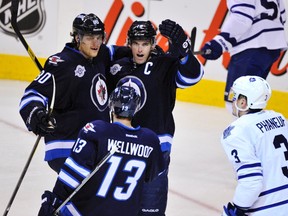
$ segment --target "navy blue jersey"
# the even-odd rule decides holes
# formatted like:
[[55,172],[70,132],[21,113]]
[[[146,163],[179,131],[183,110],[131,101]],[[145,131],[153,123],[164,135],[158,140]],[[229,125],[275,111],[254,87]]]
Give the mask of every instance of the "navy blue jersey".
[[67,43],[61,52],[49,57],[45,63],[44,69],[26,89],[20,104],[20,113],[28,129],[30,130],[30,126],[27,120],[32,109],[36,106],[49,107],[52,99],[53,84],[51,75],[54,75],[56,83],[56,93],[55,104],[53,110],[53,115],[56,119],[57,125],[56,131],[53,134],[45,136],[45,160],[49,161],[57,158],[68,157],[70,150],[74,143],[80,129],[88,122],[98,119],[109,121],[109,115],[107,107],[108,99],[108,92],[106,84],[106,73],[109,69],[111,59],[109,49],[104,45],[101,46],[98,56],[91,60],[85,58],[79,51],[75,49],[71,43]]
[[152,56],[146,63],[139,65],[135,64],[131,58],[123,58],[113,63],[110,69],[110,74],[106,77],[112,85],[120,86],[121,85],[129,85],[135,88],[140,93],[142,101],[141,109],[135,114],[133,121],[134,126],[140,125],[149,128],[158,134],[161,144],[162,151],[170,151],[175,128],[173,116],[172,112],[174,108],[176,97],[176,88],[186,88],[198,83],[201,79],[204,73],[202,65],[199,62],[190,52],[182,61],[178,58],[167,54]]
[[158,174],[164,170],[164,166],[158,136],[148,128],[130,128],[119,123],[109,123],[99,120],[86,125],[80,132],[77,140],[72,149],[71,155],[67,159],[59,174],[58,178],[53,191],[58,197],[64,201],[82,181],[86,177],[92,172],[96,165],[111,149],[114,144],[119,148],[114,154],[75,195],[72,200],[62,211],[69,212],[76,212],[80,215],[90,216],[112,216],[117,215],[134,216],[138,214],[140,203],[140,197],[144,183],[153,180]]

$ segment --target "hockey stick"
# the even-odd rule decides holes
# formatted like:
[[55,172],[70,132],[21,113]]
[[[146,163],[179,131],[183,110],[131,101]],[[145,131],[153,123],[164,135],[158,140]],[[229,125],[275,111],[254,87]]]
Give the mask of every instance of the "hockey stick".
[[194,56],[195,55],[210,54],[211,52],[211,50],[207,50],[204,52],[200,50],[201,51],[193,51],[195,50],[195,46],[196,38],[197,28],[195,27],[193,27],[191,31],[191,37],[190,35],[191,45],[191,50]]
[[87,183],[90,179],[103,165],[116,151],[118,149],[116,145],[113,145],[112,148],[102,159],[96,166],[94,170],[84,179],[83,180],[79,186],[78,184],[78,186],[68,198],[57,208],[53,214],[54,216],[58,216],[61,209],[62,208],[66,205],[81,188]]
[[19,4],[19,0],[12,0],[11,3],[12,4],[11,7],[11,24],[17,36],[20,40],[23,45],[33,61],[36,65],[41,72],[43,69],[42,65],[40,63],[35,55],[32,50],[27,43],[19,29],[17,23],[17,16]]
[[[11,16],[12,14],[11,20],[11,24],[16,34],[25,48],[29,55],[40,71],[44,70],[43,69],[42,65],[40,63],[30,47],[29,46],[25,40],[18,27],[17,22],[17,17],[19,2],[19,0],[12,0],[11,3]],[[3,216],[6,216],[8,213],[14,200],[22,182],[30,164],[35,152],[38,145],[40,141],[41,137],[39,134],[34,145],[27,161],[19,179],[11,197],[8,203],[4,213]],[[49,115],[51,115],[54,106],[56,89],[56,85],[54,76],[52,74],[53,88],[52,97],[50,106],[49,111]]]

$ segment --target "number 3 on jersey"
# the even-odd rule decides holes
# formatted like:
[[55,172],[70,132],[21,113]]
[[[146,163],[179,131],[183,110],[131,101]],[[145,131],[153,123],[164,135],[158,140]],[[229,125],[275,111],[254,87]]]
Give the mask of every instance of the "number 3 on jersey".
[[[284,135],[281,134],[276,136],[275,137],[273,142],[275,149],[281,148],[281,144],[285,144],[284,145],[286,149],[286,151],[284,151],[285,160],[288,161],[288,142]],[[283,174],[288,178],[288,168],[287,166],[283,166],[282,169]]]

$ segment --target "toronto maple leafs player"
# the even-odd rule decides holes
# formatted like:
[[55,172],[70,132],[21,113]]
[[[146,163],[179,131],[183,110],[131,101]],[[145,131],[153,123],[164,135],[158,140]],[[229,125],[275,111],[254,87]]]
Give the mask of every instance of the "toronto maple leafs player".
[[224,99],[229,110],[231,109],[231,104],[228,99],[228,93],[234,81],[239,77],[246,75],[255,75],[266,79],[273,63],[276,61],[280,54],[281,50],[287,49],[287,40],[285,37],[284,23],[286,22],[286,13],[283,0],[227,0],[227,6],[229,10],[229,13],[221,29],[220,34],[216,35],[212,40],[206,43],[202,49],[204,58],[214,60],[219,58],[225,50],[230,53],[231,59],[229,64],[224,95]]
[[[45,63],[44,69],[26,89],[20,104],[20,113],[28,129],[36,134],[45,137],[45,160],[54,171],[59,172],[61,166],[70,153],[70,150],[76,139],[79,130],[88,122],[95,119],[99,119],[109,121],[109,115],[107,107],[108,99],[108,92],[106,84],[106,72],[110,67],[110,51],[103,43],[105,39],[105,30],[104,25],[100,19],[94,14],[80,14],[73,20],[73,30],[71,34],[73,38],[71,43],[67,43],[61,52],[49,57]],[[52,101],[52,95],[53,89],[56,89],[55,101],[52,116],[49,116],[46,107],[49,107]],[[55,78],[56,86],[53,85],[52,78],[52,74]],[[114,52],[112,56],[117,56]]]
[[242,76],[235,81],[231,89],[229,99],[232,99],[233,116],[239,117],[223,132],[221,142],[229,160],[233,165],[237,180],[237,184],[232,202],[225,206],[223,215],[234,216],[241,216],[245,215],[254,216],[269,216],[273,215],[282,216],[286,216],[288,212],[288,147],[288,123],[282,114],[271,110],[264,110],[271,95],[271,89],[266,80],[258,76]]
[[106,216],[135,216],[138,212],[140,204],[140,200],[144,182],[150,181],[164,170],[164,162],[160,147],[160,142],[156,134],[149,129],[138,126],[134,128],[131,124],[131,120],[140,107],[141,100],[134,88],[126,86],[122,86],[115,89],[110,96],[109,101],[109,106],[113,122],[112,124],[101,120],[97,120],[86,124],[80,132],[71,154],[66,161],[59,174],[53,192],[45,191],[42,197],[42,205],[38,216],[52,216],[54,211],[60,206],[61,201],[65,201],[80,183],[86,177],[92,172],[98,162],[109,152],[113,145],[117,145],[117,150],[99,170],[90,179],[60,211],[61,215]]
[[128,57],[114,62],[111,67],[111,72],[113,83],[117,86],[132,86],[140,93],[142,100],[140,109],[133,119],[133,125],[140,125],[151,129],[157,133],[161,143],[161,148],[165,159],[167,171],[152,182],[144,185],[142,206],[139,215],[165,215],[167,202],[168,186],[168,168],[170,160],[170,154],[173,137],[175,129],[174,121],[172,112],[175,104],[176,94],[177,88],[187,88],[194,85],[200,81],[203,75],[203,67],[190,51],[190,41],[181,26],[172,20],[167,19],[161,23],[159,27],[161,34],[168,38],[173,45],[178,49],[179,56],[164,54],[160,54],[154,55],[155,47],[155,38],[156,32],[154,27],[150,21],[135,21],[129,29],[127,37],[128,45],[131,48],[133,57]]

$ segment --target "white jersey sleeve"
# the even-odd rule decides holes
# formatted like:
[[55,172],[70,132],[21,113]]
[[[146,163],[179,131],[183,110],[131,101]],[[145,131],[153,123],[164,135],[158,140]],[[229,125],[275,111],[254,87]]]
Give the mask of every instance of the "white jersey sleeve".
[[[230,161],[233,165],[237,178],[237,184],[233,199],[233,202],[240,207],[248,208],[252,215],[262,215],[260,216],[276,215],[276,212],[282,212],[287,213],[288,205],[288,200],[287,196],[288,192],[288,128],[286,119],[279,113],[272,111],[265,111],[257,113],[244,115],[234,122],[223,132],[221,140],[222,145]],[[282,215],[278,213],[277,215]]]
[[233,47],[229,51],[231,55],[233,55],[247,49],[265,47],[272,50],[277,49],[287,49],[287,42],[285,34],[284,25],[286,18],[286,13],[283,0],[227,0],[227,6],[229,10],[229,13],[221,29],[221,33],[227,33],[229,36],[229,41]]

